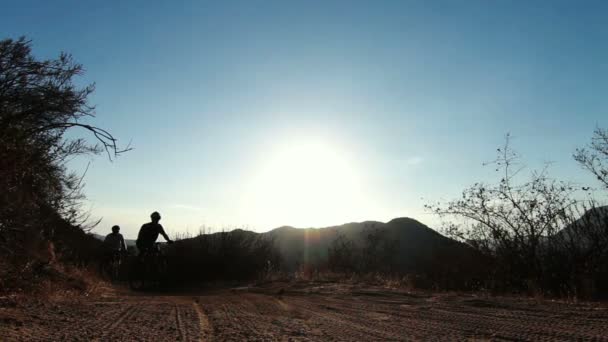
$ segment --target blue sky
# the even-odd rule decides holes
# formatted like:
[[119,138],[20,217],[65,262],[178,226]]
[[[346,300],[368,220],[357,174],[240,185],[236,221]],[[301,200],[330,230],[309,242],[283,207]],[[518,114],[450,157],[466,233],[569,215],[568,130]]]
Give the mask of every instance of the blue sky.
[[95,123],[113,132],[125,144],[131,141],[135,149],[111,163],[102,157],[73,160],[71,167],[81,173],[91,160],[86,191],[93,216],[104,218],[98,232],[118,223],[131,238],[153,210],[159,210],[169,233],[195,232],[201,224],[218,230],[242,226],[261,231],[282,225],[321,226],[369,219],[385,221],[398,216],[410,216],[432,225],[437,221],[422,209],[426,200],[456,197],[469,183],[493,179],[493,171],[481,164],[491,159],[508,131],[513,135],[513,144],[532,169],[550,161],[553,176],[580,182],[593,182],[570,158],[575,148],[588,142],[595,126],[608,127],[606,94],[608,89],[608,3],[601,1],[400,1],[294,2],[286,1],[200,2],[106,1],[94,3],[79,1],[6,1],[0,14],[1,38],[25,36],[33,40],[34,53],[41,57],[53,57],[66,50],[87,68],[79,83],[96,82],[97,89],[90,102],[98,107]]

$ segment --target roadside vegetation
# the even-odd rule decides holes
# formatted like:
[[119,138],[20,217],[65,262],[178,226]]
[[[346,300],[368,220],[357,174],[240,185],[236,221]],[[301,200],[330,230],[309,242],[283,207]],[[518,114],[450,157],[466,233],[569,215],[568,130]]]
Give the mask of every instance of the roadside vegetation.
[[200,232],[197,236],[177,241],[167,252],[169,260],[169,271],[168,278],[176,285],[195,282],[220,282],[224,281],[233,282],[261,279],[278,271],[280,266],[280,255],[271,238],[252,232],[238,229],[232,231],[207,234]]
[[548,168],[538,171],[527,171],[518,154],[511,149],[508,135],[505,145],[497,150],[497,159],[488,165],[495,167],[498,178],[494,184],[477,183],[464,190],[461,197],[451,201],[428,204],[427,208],[444,218],[447,223],[443,230],[446,235],[467,244],[491,260],[490,272],[483,278],[483,286],[493,291],[582,298],[597,298],[608,291],[608,207],[599,204],[608,189],[608,131],[598,128],[595,132],[590,145],[575,152],[574,158],[581,166],[595,175],[600,184],[600,189],[594,189],[592,185],[582,185],[550,178]]
[[[0,291],[23,290],[37,285],[36,279],[57,273],[57,268],[50,266],[59,261],[63,264],[81,264],[92,258],[99,242],[82,231],[88,227],[88,217],[81,207],[83,196],[83,176],[70,172],[65,165],[70,159],[78,155],[106,153],[112,158],[127,150],[118,148],[116,139],[108,132],[89,123],[94,116],[94,107],[87,102],[94,89],[94,85],[78,86],[75,78],[83,73],[83,67],[66,54],[61,54],[57,59],[38,59],[32,54],[30,41],[21,38],[16,40],[8,39],[0,41],[0,257]],[[75,138],[78,130],[85,134],[83,138]]]

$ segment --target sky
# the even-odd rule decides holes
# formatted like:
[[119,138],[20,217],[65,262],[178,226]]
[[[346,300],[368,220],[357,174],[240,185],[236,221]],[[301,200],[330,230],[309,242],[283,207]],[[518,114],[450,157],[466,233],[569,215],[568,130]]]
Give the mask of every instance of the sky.
[[91,122],[112,132],[123,146],[130,142],[134,149],[111,162],[103,156],[76,158],[68,166],[78,174],[86,171],[86,206],[94,218],[104,218],[95,231],[103,233],[116,223],[132,239],[154,209],[162,213],[162,223],[170,235],[239,228],[264,231],[283,225],[318,227],[365,220],[387,221],[395,217],[410,216],[433,227],[439,221],[422,207],[430,201],[454,198],[473,182],[497,180],[494,170],[482,164],[493,159],[507,132],[512,135],[512,147],[520,153],[531,171],[551,162],[550,174],[558,178],[597,185],[571,158],[575,149],[588,143],[596,126],[608,128],[608,24],[608,1],[266,1],[3,1],[0,17],[0,39],[25,36],[31,39],[35,56],[52,59],[65,50],[87,69],[77,84],[96,83],[96,90],[89,101],[96,106],[97,117]]

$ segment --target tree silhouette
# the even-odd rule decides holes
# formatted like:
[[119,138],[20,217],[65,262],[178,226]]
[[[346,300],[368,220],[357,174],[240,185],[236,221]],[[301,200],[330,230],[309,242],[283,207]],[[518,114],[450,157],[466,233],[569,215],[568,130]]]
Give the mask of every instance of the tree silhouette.
[[603,185],[608,190],[608,130],[597,127],[595,131],[591,142],[587,148],[583,148],[577,149],[574,158],[582,167],[592,173]]
[[[497,150],[497,159],[491,163],[499,175],[499,182],[492,184],[477,183],[463,191],[461,198],[444,203],[440,202],[427,205],[428,209],[448,220],[446,234],[467,243],[495,260],[494,275],[504,287],[521,290],[536,288],[555,290],[561,286],[575,286],[566,282],[586,272],[592,273],[608,248],[608,230],[588,228],[597,215],[596,203],[592,200],[581,200],[577,193],[588,188],[549,178],[546,168],[539,172],[532,172],[528,178],[522,174],[524,168],[517,153],[511,150],[508,135],[505,145]],[[590,210],[593,215],[581,216]],[[580,241],[590,241],[584,247]]]
[[[70,157],[83,154],[106,152],[111,159],[128,150],[119,148],[115,137],[106,130],[87,123],[86,119],[94,117],[94,107],[87,102],[94,89],[94,85],[78,87],[73,79],[83,73],[83,67],[74,61],[70,55],[63,53],[56,59],[38,59],[33,56],[30,41],[22,37],[16,40],[8,39],[0,41],[0,234],[0,251],[12,253],[19,247],[23,247],[26,240],[31,240],[41,235],[48,239],[52,234],[51,221],[61,218],[75,223],[80,216],[79,204],[82,197],[82,177],[67,171],[66,164]],[[73,138],[66,135],[67,130],[79,128],[91,134],[94,139],[93,144],[82,138]]]

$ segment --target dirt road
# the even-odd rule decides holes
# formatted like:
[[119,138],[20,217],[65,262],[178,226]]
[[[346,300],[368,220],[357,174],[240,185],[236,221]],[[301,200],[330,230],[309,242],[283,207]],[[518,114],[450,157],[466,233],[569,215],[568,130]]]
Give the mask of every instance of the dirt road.
[[135,296],[122,294],[91,302],[42,303],[23,305],[0,305],[0,341],[283,341],[385,341],[408,340],[579,340],[608,341],[608,306],[596,304],[570,304],[558,302],[537,303],[531,300],[503,298],[482,298],[473,296],[417,294],[370,288],[346,288],[330,285],[287,290],[243,288],[177,296]]

